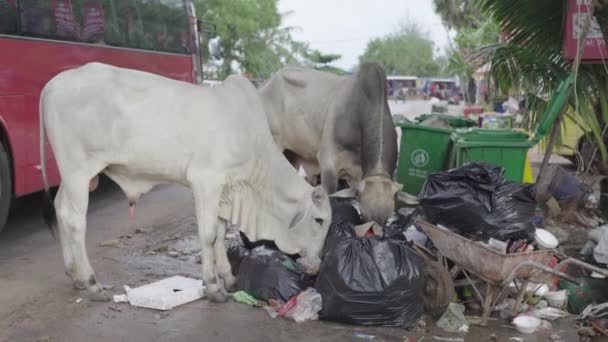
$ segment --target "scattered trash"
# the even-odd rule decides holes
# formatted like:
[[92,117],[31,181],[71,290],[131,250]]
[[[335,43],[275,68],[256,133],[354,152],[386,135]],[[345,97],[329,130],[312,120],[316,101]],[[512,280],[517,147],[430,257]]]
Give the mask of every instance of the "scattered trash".
[[446,311],[441,318],[437,321],[436,325],[445,331],[454,333],[459,332],[468,332],[470,323],[467,320],[464,314],[465,310],[465,306],[461,304],[450,303]]
[[118,312],[122,312],[123,311],[119,308],[115,306],[110,305],[109,308],[110,310]]
[[564,289],[568,291],[567,306],[567,311],[573,314],[580,314],[588,306],[597,303],[603,303],[608,302],[608,286],[606,286],[606,280],[602,279],[596,279],[588,277],[576,278],[581,284],[581,285],[574,284],[564,279],[560,279],[558,285],[559,289]]
[[511,337],[510,336],[509,341],[522,342],[524,341],[523,338],[515,337]]
[[103,247],[119,247],[120,244],[120,240],[118,239],[111,239],[113,240],[108,240],[100,242],[98,245],[98,246]]
[[321,258],[298,258],[296,261],[299,270],[305,274],[310,275],[316,275],[319,271],[321,262]]
[[538,329],[541,324],[541,320],[535,317],[526,315],[520,315],[513,320],[513,323],[516,327],[519,332],[525,334],[532,334]]
[[284,317],[289,318],[299,323],[310,320],[318,320],[318,314],[322,307],[322,296],[314,289],[310,287],[295,297],[295,305],[284,314]]
[[269,306],[267,305],[262,308],[268,313],[270,317],[274,319],[275,318],[278,316],[278,312],[274,310],[271,306]]
[[567,290],[562,290],[558,291],[554,291],[546,293],[543,297],[547,300],[548,303],[551,307],[561,309],[565,307],[567,302],[568,293]]
[[583,205],[585,201],[591,192],[589,187],[580,181],[580,179],[559,165],[554,164],[548,166],[545,174],[547,181],[542,181],[537,184],[536,189],[537,194],[536,197],[540,202],[546,202],[552,196],[563,210],[575,209]]
[[204,287],[201,280],[192,279],[180,276],[174,276],[136,288],[132,288],[125,286],[126,293],[129,303],[134,306],[142,307],[160,310],[168,310],[177,306],[203,298]]
[[280,251],[271,249],[265,246],[260,246],[253,249],[243,260],[240,266],[237,281],[236,288],[250,294],[256,298],[264,300],[275,299],[279,299],[286,301],[295,296],[304,290],[310,282],[310,277],[301,272],[295,262],[286,255]]
[[369,222],[358,225],[354,227],[356,234],[357,237],[365,237],[382,236],[383,234],[383,230],[381,226],[379,225],[374,221]]
[[590,305],[584,309],[582,313],[580,314],[580,318],[584,320],[587,319],[597,319],[608,318],[608,303],[604,303],[602,304],[594,305]]
[[535,312],[533,313],[535,317],[542,319],[549,320],[555,320],[561,318],[568,317],[569,313],[562,310],[556,308],[548,307],[549,308],[544,308],[539,310],[535,310]]
[[460,337],[450,338],[446,337],[434,336],[431,338],[436,341],[455,342],[463,342],[465,341],[464,338]]
[[77,304],[81,303],[83,300],[83,298],[79,298],[74,302]]
[[[354,237],[353,223],[337,216],[338,224],[332,223],[326,242],[325,255],[315,286],[323,298],[323,307],[319,317],[328,320],[367,326],[372,325],[397,326],[407,328],[414,325],[424,311],[424,303],[420,296],[424,283],[421,276],[422,258],[408,246],[397,241],[382,237],[362,238]],[[332,246],[329,250],[328,245]]]
[[493,239],[495,238],[490,238],[488,242],[489,247],[497,251],[502,253],[506,253],[507,251],[508,244],[505,242],[499,240]]
[[354,332],[352,336],[353,339],[362,339],[367,341],[371,341],[376,339],[376,336],[362,333],[360,332]]
[[113,301],[116,303],[124,303],[128,302],[128,298],[126,294],[121,294],[123,295],[114,295],[113,297]]
[[168,251],[167,254],[170,257],[176,258],[180,256],[180,254],[176,251],[170,250],[172,251]]
[[236,302],[252,306],[257,306],[255,307],[261,306],[260,302],[255,298],[246,292],[244,291],[236,291],[232,296],[233,298]]
[[428,176],[419,195],[420,204],[431,223],[441,224],[462,235],[475,237],[479,240],[487,241],[491,237],[502,241],[513,240],[530,239],[534,232],[534,217],[536,206],[533,185],[529,185],[506,181],[503,176],[504,172],[503,168],[480,162],[472,162],[462,167],[443,172],[439,172]]
[[557,239],[553,234],[548,231],[544,229],[536,229],[535,232],[535,240],[540,248],[545,249],[553,249],[557,247],[559,243]]
[[548,321],[546,320],[542,320],[541,318],[541,322],[539,326],[538,325],[538,330],[541,331],[551,331],[553,328],[552,324]]
[[147,231],[145,229],[141,228],[136,228],[135,231],[136,234],[140,234],[147,233]]
[[405,232],[405,237],[408,242],[412,242],[418,245],[422,246],[426,246],[427,242],[429,241],[427,236],[422,232],[418,230],[419,229],[414,226],[410,226]]

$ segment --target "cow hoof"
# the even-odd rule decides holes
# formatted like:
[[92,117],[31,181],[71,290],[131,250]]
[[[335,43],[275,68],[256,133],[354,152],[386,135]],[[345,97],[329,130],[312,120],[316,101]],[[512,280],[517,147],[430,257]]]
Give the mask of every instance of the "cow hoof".
[[207,293],[206,296],[210,301],[218,303],[224,303],[228,301],[229,297],[229,295],[224,293],[220,290],[219,290],[216,292]]
[[234,276],[230,275],[224,279],[224,286],[226,290],[230,293],[232,293],[236,291],[236,280]]
[[94,293],[88,292],[90,293],[86,296],[88,297],[90,301],[95,302],[108,302],[112,299],[111,298],[106,292],[102,290],[103,291],[92,292]]

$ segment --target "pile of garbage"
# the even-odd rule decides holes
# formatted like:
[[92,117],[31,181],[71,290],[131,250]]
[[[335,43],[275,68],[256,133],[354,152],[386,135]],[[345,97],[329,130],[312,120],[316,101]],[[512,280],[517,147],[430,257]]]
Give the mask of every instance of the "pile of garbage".
[[237,301],[265,308],[271,317],[283,316],[299,322],[312,319],[319,319],[366,326],[378,325],[408,328],[414,326],[426,310],[423,297],[424,277],[424,260],[403,239],[384,236],[383,229],[363,223],[355,203],[350,199],[332,197],[332,222],[322,253],[323,262],[316,277],[309,276],[294,262],[295,256],[286,255],[273,246],[262,242],[253,247],[243,234],[231,238],[228,249],[229,259],[238,280],[236,285],[238,292],[233,296]]
[[432,223],[442,225],[455,232],[473,240],[488,242],[491,239],[508,242],[507,250],[525,250],[534,238],[535,228],[534,219],[536,207],[534,187],[535,186],[504,180],[504,168],[480,162],[466,164],[465,166],[444,172],[434,173],[427,178],[419,195],[420,205],[427,220]]

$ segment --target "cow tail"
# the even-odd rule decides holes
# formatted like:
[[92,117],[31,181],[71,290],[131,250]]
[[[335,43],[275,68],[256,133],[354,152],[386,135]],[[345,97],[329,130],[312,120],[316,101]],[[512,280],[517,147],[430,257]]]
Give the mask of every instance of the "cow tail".
[[44,190],[43,207],[42,205],[43,214],[43,218],[48,227],[51,234],[54,238],[57,228],[57,222],[55,206],[54,205],[47,174],[45,153],[46,145],[46,140],[44,122],[44,116],[43,105],[45,94],[43,89],[40,99],[39,111],[40,143],[40,164]]

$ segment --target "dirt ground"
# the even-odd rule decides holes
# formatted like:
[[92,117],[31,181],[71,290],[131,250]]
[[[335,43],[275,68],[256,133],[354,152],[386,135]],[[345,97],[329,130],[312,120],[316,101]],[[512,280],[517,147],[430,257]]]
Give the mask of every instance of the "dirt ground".
[[[272,319],[264,311],[235,303],[217,304],[202,300],[179,307],[166,313],[132,307],[127,304],[101,303],[90,302],[85,299],[78,303],[83,294],[73,289],[64,271],[59,244],[51,236],[40,218],[41,195],[37,194],[19,202],[5,230],[0,236],[0,341],[252,341],[352,341],[353,332],[359,331],[376,336],[375,341],[408,341],[407,336],[413,337],[412,341],[433,341],[433,336],[460,337],[455,334],[447,334],[436,328],[431,320],[427,320],[428,329],[411,331],[387,328],[365,328],[322,322],[295,323],[282,318]],[[114,287],[109,292],[113,294],[123,293],[122,285],[137,286],[169,276],[178,275],[200,278],[200,266],[195,260],[199,250],[191,194],[188,189],[175,186],[160,187],[142,198],[138,206],[136,220],[128,220],[128,206],[124,194],[107,180],[92,196],[88,217],[87,248],[99,281]],[[553,331],[521,336],[505,321],[493,321],[489,328],[472,327],[468,334],[462,336],[467,341],[514,341],[510,337],[521,337],[525,341],[550,341],[552,335],[560,336],[556,341],[579,341],[571,323],[564,321],[555,324]],[[143,233],[136,233],[137,228],[144,229]]]

